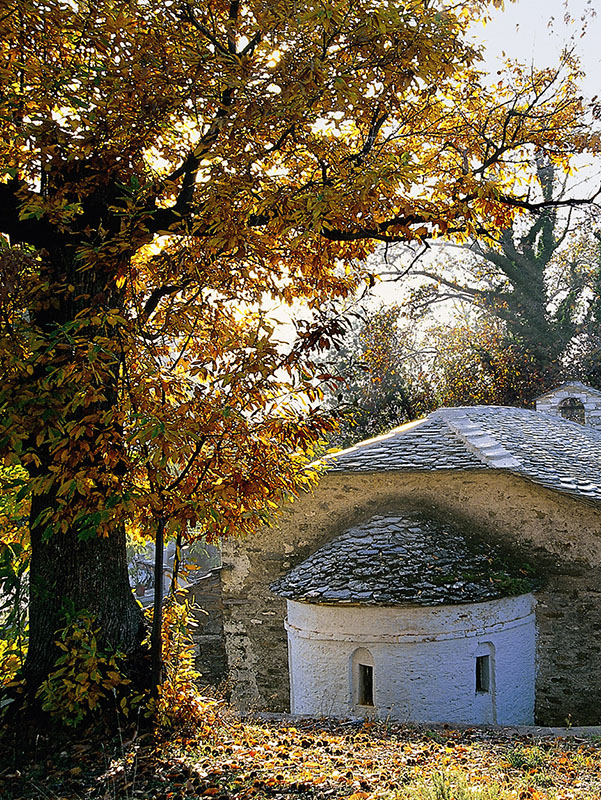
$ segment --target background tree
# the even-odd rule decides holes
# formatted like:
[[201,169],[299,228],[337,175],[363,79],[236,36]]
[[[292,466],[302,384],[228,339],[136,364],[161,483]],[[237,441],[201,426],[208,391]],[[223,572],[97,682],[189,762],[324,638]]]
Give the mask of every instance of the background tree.
[[401,326],[399,318],[402,309],[398,305],[382,306],[378,308],[363,308],[357,315],[355,323],[339,344],[335,354],[329,353],[325,369],[337,378],[337,382],[326,395],[328,406],[335,409],[340,429],[329,437],[330,446],[345,447],[355,442],[376,436],[426,413],[433,407],[433,399],[424,381],[423,369],[425,356],[408,326]]
[[[523,349],[529,353],[536,371],[548,387],[565,377],[574,377],[580,371],[585,379],[594,380],[594,367],[590,362],[597,323],[598,288],[601,265],[597,240],[593,236],[590,218],[584,218],[575,226],[572,213],[561,207],[561,199],[565,197],[567,176],[548,158],[540,153],[536,159],[536,179],[531,185],[531,191],[546,200],[556,199],[559,203],[532,215],[514,220],[511,226],[484,240],[476,240],[467,246],[468,257],[442,259],[438,266],[435,258],[432,267],[418,266],[413,274],[429,281],[414,291],[408,303],[413,315],[419,316],[435,304],[456,300],[467,303],[500,321],[510,343]],[[584,370],[578,370],[573,361],[576,354]]]
[[[0,17],[1,115],[5,132],[0,147],[0,230],[8,241],[0,262],[0,448],[7,462],[27,471],[23,490],[31,495],[30,638],[25,674],[34,689],[51,670],[56,654],[53,641],[66,616],[85,608],[97,627],[99,647],[126,652],[134,664],[142,632],[141,613],[129,589],[125,551],[125,525],[176,533],[193,522],[208,538],[252,532],[282,500],[312,480],[304,462],[329,424],[310,400],[315,390],[313,351],[327,346],[339,327],[318,314],[325,301],[347,297],[366,275],[362,263],[375,242],[507,228],[518,208],[538,208],[520,188],[523,158],[534,149],[559,162],[596,143],[588,131],[573,63],[563,63],[564,71],[518,72],[503,88],[486,88],[474,66],[479,54],[463,37],[472,20],[486,14],[486,2],[331,0],[299,4],[259,0],[63,2],[59,0],[8,0]],[[304,300],[315,315],[290,347],[276,343],[264,305]]]
[[510,340],[502,323],[497,319],[480,313],[453,319],[447,323],[425,324],[419,328],[406,322],[403,306],[398,304],[365,311],[360,325],[345,338],[335,358],[328,359],[328,369],[340,378],[338,387],[326,396],[329,404],[337,409],[341,430],[329,437],[331,446],[343,447],[386,432],[399,425],[421,417],[442,406],[481,405],[525,406],[545,390],[545,375],[539,371],[534,356],[519,343]]
[[433,408],[467,405],[490,405],[523,406],[528,404],[545,390],[545,374],[540,372],[535,357],[520,343],[509,339],[503,325],[494,318],[480,316],[463,323],[432,326],[425,336],[430,354],[430,365],[427,371],[430,401]]

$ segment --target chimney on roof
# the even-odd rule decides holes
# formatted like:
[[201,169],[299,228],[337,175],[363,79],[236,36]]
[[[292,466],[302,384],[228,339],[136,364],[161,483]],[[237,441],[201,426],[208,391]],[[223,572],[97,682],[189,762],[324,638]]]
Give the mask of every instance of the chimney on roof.
[[601,392],[580,382],[572,381],[561,384],[536,399],[536,411],[550,413],[571,421],[601,429]]

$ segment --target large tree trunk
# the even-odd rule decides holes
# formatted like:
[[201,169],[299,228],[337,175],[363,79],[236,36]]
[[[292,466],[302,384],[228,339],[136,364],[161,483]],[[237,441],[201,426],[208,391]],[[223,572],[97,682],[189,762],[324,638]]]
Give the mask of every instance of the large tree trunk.
[[[107,536],[94,537],[81,541],[73,532],[55,533],[45,540],[39,526],[31,526],[30,602],[29,609],[29,647],[25,667],[25,674],[29,688],[33,690],[43,681],[52,667],[59,651],[54,644],[57,630],[64,626],[68,616],[86,610],[92,614],[100,629],[100,642],[112,651],[120,650],[134,659],[138,656],[143,630],[142,612],[130,589],[127,566],[124,527],[116,528]],[[47,496],[33,498],[31,516],[32,522],[51,499]]]
[[[123,430],[118,418],[120,372],[124,358],[115,330],[98,327],[93,317],[107,309],[123,309],[123,296],[116,290],[111,270],[80,269],[71,249],[55,253],[45,264],[50,286],[72,285],[69,291],[57,291],[53,300],[39,303],[31,317],[37,334],[46,344],[49,355],[41,354],[32,376],[40,388],[39,419],[33,424],[28,448],[38,458],[27,466],[31,478],[46,488],[32,496],[30,523],[31,549],[29,623],[29,648],[24,670],[29,690],[35,690],[50,672],[59,652],[54,643],[60,630],[73,616],[84,610],[91,614],[99,630],[100,645],[111,652],[120,651],[135,660],[138,669],[144,628],[142,611],[130,589],[126,559],[125,510],[95,530],[94,516],[100,519],[112,492],[119,493],[126,467],[119,455],[123,450]],[[90,474],[90,494],[84,498],[75,491],[70,504],[61,492],[61,482],[72,480],[80,473]],[[99,353],[91,371],[88,348],[99,341]],[[79,325],[75,339],[69,327],[82,314],[86,327]],[[53,438],[53,430],[64,430],[64,446]],[[74,367],[76,378],[66,382],[60,377]],[[78,435],[70,439],[69,430],[80,424]],[[79,524],[72,525],[79,512]],[[87,526],[80,524],[87,517]]]

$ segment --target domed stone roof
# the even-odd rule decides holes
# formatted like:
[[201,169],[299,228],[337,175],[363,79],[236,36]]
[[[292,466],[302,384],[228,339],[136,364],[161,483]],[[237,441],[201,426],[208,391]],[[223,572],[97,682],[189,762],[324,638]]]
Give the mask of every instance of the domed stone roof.
[[533,588],[534,582],[529,567],[510,562],[494,545],[478,540],[455,524],[426,517],[416,513],[408,513],[402,516],[377,515],[365,523],[352,528],[328,543],[271,585],[272,592],[286,598],[314,603],[385,605],[413,604],[426,605],[473,603],[511,595],[525,594]]

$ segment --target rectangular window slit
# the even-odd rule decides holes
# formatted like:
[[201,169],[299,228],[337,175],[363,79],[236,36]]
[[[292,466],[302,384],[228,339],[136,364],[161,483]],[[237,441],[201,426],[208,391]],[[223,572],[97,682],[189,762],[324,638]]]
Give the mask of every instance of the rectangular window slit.
[[490,655],[476,656],[476,692],[490,692]]
[[361,705],[374,706],[373,687],[373,667],[369,665],[358,664],[358,704]]

